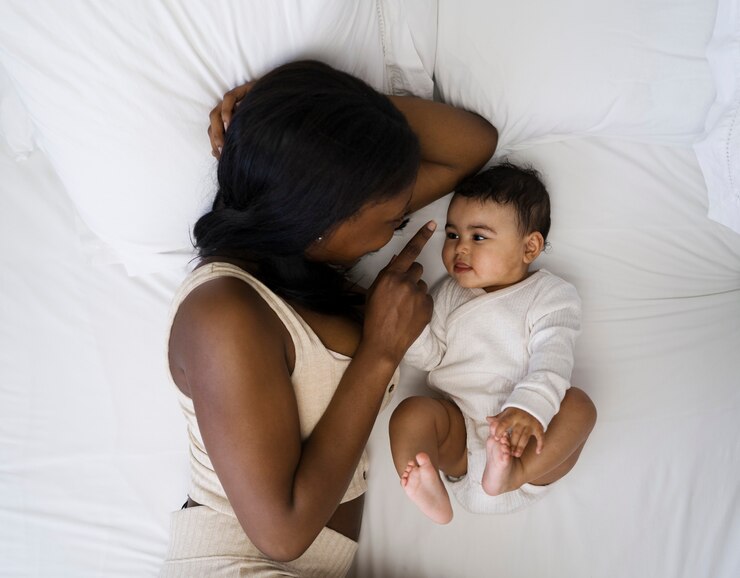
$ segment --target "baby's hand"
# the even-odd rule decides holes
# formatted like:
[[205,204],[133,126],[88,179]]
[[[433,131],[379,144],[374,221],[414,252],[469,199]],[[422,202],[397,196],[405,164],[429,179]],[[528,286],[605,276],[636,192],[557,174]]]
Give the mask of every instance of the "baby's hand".
[[490,416],[486,418],[490,426],[490,434],[497,442],[505,435],[510,435],[510,442],[513,456],[520,458],[533,435],[537,440],[536,454],[540,454],[544,445],[544,430],[539,421],[529,413],[517,408],[508,408],[496,416]]

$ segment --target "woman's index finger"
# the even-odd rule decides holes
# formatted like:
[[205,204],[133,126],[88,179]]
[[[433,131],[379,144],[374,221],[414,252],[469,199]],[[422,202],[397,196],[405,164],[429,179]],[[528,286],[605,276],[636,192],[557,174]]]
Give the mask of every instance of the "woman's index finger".
[[415,261],[430,238],[436,228],[436,222],[430,220],[413,236],[402,250],[395,257],[387,267],[387,269],[399,271],[407,271]]

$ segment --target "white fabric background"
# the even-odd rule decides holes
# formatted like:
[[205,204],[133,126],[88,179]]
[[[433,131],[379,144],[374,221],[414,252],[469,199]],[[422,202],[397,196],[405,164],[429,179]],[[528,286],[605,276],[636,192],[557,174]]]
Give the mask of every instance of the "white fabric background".
[[[731,578],[740,567],[740,555],[734,546],[740,537],[740,388],[740,238],[704,217],[706,206],[700,173],[690,150],[584,140],[538,146],[525,155],[544,171],[553,194],[554,218],[550,252],[540,263],[577,284],[584,301],[584,331],[578,343],[574,382],[588,391],[599,408],[599,422],[575,470],[541,502],[520,513],[498,517],[469,515],[458,508],[452,525],[440,528],[426,521],[403,496],[391,464],[386,431],[389,410],[380,416],[371,443],[371,480],[356,576],[387,578],[485,575],[575,577]],[[25,164],[13,164],[5,154],[1,161],[0,205],[3,280],[0,427],[0,576],[154,576],[166,544],[168,511],[180,506],[186,487],[185,431],[165,374],[162,346],[167,303],[181,275],[174,272],[130,278],[120,266],[91,265],[76,234],[74,211],[42,157],[36,152]],[[435,238],[421,257],[430,281],[442,274],[437,254],[442,238]],[[397,399],[422,388],[423,376],[407,369]],[[444,199],[415,217],[412,226],[444,214]],[[391,246],[365,263],[368,277],[395,249]]]
[[[706,218],[706,192],[692,149],[636,144],[604,139],[582,139],[536,146],[511,156],[511,160],[528,161],[541,169],[551,190],[553,206],[552,248],[537,262],[575,284],[583,300],[583,331],[577,343],[573,382],[591,394],[599,413],[598,423],[575,469],[544,499],[523,512],[498,517],[474,516],[458,508],[449,527],[431,525],[387,480],[394,477],[386,433],[389,412],[379,419],[370,448],[374,461],[367,507],[366,529],[359,555],[362,576],[391,577],[501,576],[523,578],[535,576],[621,578],[630,576],[667,578],[732,577],[740,570],[740,555],[734,547],[740,535],[740,427],[736,418],[740,404],[740,237]],[[434,238],[420,259],[430,282],[443,273],[438,259],[442,238]],[[425,210],[412,224],[444,216],[444,200]],[[404,381],[408,389],[422,391],[424,376],[407,370]]]
[[713,36],[707,47],[707,59],[712,71],[716,87],[716,98],[707,115],[705,126],[706,130],[700,141],[694,145],[708,188],[710,217],[740,233],[740,0],[719,0]]
[[584,135],[603,135],[639,141],[672,144],[692,143],[703,131],[705,117],[714,97],[714,86],[704,52],[715,22],[716,0],[622,0],[576,0],[511,2],[504,0],[479,0],[473,1],[439,0],[437,55],[435,62],[435,79],[443,99],[480,113],[500,129],[500,149],[510,151],[534,144]]
[[[578,342],[574,382],[593,396],[600,418],[579,463],[545,500],[522,512],[506,516],[471,516],[458,508],[450,526],[433,526],[404,498],[391,463],[386,430],[390,410],[380,416],[370,443],[372,467],[365,519],[354,577],[467,577],[734,578],[740,571],[740,356],[740,237],[706,218],[706,187],[691,147],[638,144],[606,138],[581,138],[536,146],[513,154],[511,159],[530,161],[542,170],[553,197],[552,248],[539,263],[576,284],[584,301],[584,330]],[[180,254],[174,268],[131,278],[124,267],[90,260],[90,233],[82,226],[79,210],[40,150],[18,164],[4,143],[0,156],[0,481],[0,575],[10,577],[155,577],[166,546],[168,513],[184,501],[187,471],[185,426],[166,377],[164,353],[168,301],[185,272],[188,257]],[[427,218],[444,218],[445,198],[417,214],[405,233],[364,263],[359,274],[367,281]],[[435,236],[421,258],[429,283],[443,275],[438,258],[442,236]],[[423,375],[407,370],[395,400],[423,389]],[[413,46],[430,45],[430,36],[410,29]],[[422,63],[427,71],[436,64],[427,51]],[[136,158],[124,157],[127,170],[137,170]],[[67,144],[87,138],[84,130]]]

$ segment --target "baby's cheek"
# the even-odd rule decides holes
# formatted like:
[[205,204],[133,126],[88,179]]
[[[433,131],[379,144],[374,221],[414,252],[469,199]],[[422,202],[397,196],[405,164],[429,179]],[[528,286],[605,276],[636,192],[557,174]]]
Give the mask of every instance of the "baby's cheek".
[[453,250],[446,246],[444,246],[442,250],[442,260],[444,265],[448,272],[450,272],[454,264],[454,250]]

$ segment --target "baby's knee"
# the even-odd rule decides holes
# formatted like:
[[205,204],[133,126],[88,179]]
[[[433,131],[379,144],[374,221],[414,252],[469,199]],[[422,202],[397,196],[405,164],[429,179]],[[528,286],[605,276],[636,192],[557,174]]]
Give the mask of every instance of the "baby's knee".
[[426,421],[433,422],[441,416],[436,415],[444,412],[444,408],[437,399],[421,396],[412,396],[401,401],[391,416],[389,426],[392,433],[396,429],[410,427],[417,428]]
[[589,396],[582,390],[574,387],[573,387],[568,390],[567,394],[570,398],[570,402],[575,406],[578,414],[589,427],[589,431],[594,425],[597,419],[597,410],[595,405]]
[[409,420],[413,421],[428,412],[427,403],[426,404],[427,398],[419,396],[413,396],[402,400],[393,412],[390,419],[392,428],[394,423],[402,423]]

